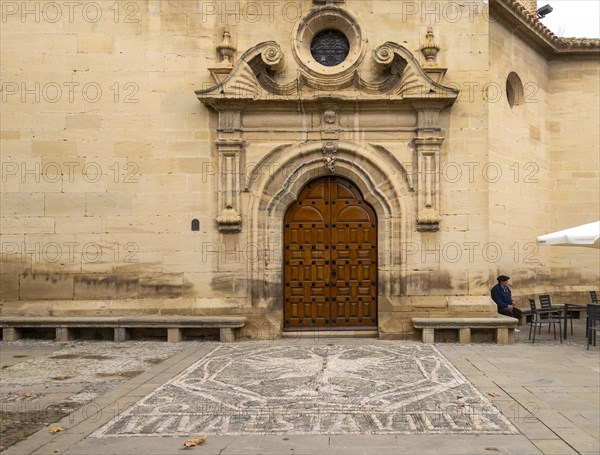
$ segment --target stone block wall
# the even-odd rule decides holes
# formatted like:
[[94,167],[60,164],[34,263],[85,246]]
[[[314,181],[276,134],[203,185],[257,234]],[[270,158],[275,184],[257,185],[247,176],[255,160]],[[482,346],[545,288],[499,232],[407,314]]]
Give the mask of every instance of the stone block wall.
[[[268,323],[279,333],[282,308],[252,299],[258,285],[250,279],[252,269],[268,255],[280,255],[282,251],[253,243],[248,223],[238,235],[220,234],[216,226],[218,163],[214,144],[215,116],[193,93],[216,84],[208,71],[220,61],[216,50],[225,29],[231,33],[235,60],[259,42],[273,40],[281,44],[288,64],[279,81],[286,83],[297,77],[297,66],[291,53],[293,27],[312,6],[312,1],[253,2],[136,0],[124,3],[96,2],[68,6],[60,2],[5,2],[0,37],[2,72],[0,155],[0,297],[3,313],[49,315],[181,313],[198,314],[245,314],[258,324]],[[415,226],[416,200],[414,189],[403,193],[407,231],[388,234],[402,244],[401,274],[392,274],[398,294],[379,302],[382,333],[392,336],[414,333],[407,323],[411,316],[436,315],[493,314],[487,292],[499,272],[537,282],[553,274],[568,284],[589,284],[595,272],[591,253],[532,252],[529,245],[539,233],[564,227],[566,221],[583,220],[586,204],[599,201],[591,169],[597,165],[597,111],[580,123],[573,105],[590,110],[584,94],[598,77],[596,64],[576,62],[547,62],[487,16],[484,1],[456,9],[456,2],[347,1],[343,4],[361,19],[368,42],[365,63],[359,70],[366,80],[377,76],[371,63],[371,51],[388,40],[408,48],[422,65],[427,62],[419,50],[430,26],[440,50],[436,65],[448,69],[442,83],[461,91],[459,100],[440,114],[444,142],[440,152],[440,232],[418,232]],[[393,157],[409,169],[414,158],[413,131],[364,132],[376,126],[414,126],[414,111],[401,118],[383,110],[379,118],[356,111],[347,117],[343,138],[367,149],[374,143],[388,149]],[[240,178],[247,177],[253,163],[283,143],[312,141],[300,124],[280,134],[246,132],[246,162]],[[504,83],[510,70],[518,72],[524,83],[535,83],[537,103],[529,103],[516,113],[505,105]],[[248,119],[247,127],[269,130],[271,119],[259,115]],[[578,145],[577,158],[568,155],[571,142]],[[241,194],[241,203],[251,205],[249,193]],[[500,182],[493,181],[499,165],[502,174]],[[200,230],[191,230],[193,219],[199,220]],[[585,126],[585,140],[576,129]],[[524,182],[539,177],[539,183]]]
[[[547,228],[550,232],[595,221],[600,219],[600,132],[597,127],[600,116],[600,96],[597,83],[600,78],[600,66],[597,59],[559,59],[552,61],[549,67],[549,115],[547,123],[548,136],[549,178],[549,195]],[[599,264],[598,251],[590,248],[569,248],[559,247],[544,250],[544,263],[552,281],[550,285],[567,287],[584,286],[598,287],[598,276]]]
[[[536,237],[547,232],[547,202],[550,196],[550,186],[548,180],[550,164],[547,149],[549,141],[547,126],[547,120],[549,115],[548,98],[549,85],[547,60],[532,48],[530,44],[515,35],[508,34],[501,24],[493,22],[490,26],[491,66],[491,76],[489,96],[490,118],[490,159],[488,165],[489,211],[490,241],[498,245],[499,256],[491,258],[490,264],[497,273],[511,276],[511,284],[517,294],[547,283],[542,263],[544,254],[536,242]],[[513,103],[509,104],[509,94]]]
[[[206,141],[208,114],[198,103],[192,91],[208,79],[206,56],[214,52],[211,29],[203,27],[198,5],[143,1],[111,5],[105,2],[72,6],[49,2],[25,2],[3,9],[2,46],[2,197],[2,297],[6,305],[14,300],[176,298],[187,296],[194,283],[210,281],[209,270],[202,260],[203,245],[215,244],[210,215],[212,201],[210,185],[201,185],[203,168],[210,162],[210,147]],[[190,224],[195,217],[200,220],[203,232],[191,233]],[[202,258],[177,267],[187,255]]]
[[[599,119],[597,82],[600,68],[595,57],[567,57],[548,60],[523,39],[507,33],[501,24],[491,23],[490,27],[491,59],[491,80],[498,97],[490,100],[490,163],[500,173],[489,175],[489,211],[490,237],[502,247],[502,257],[495,262],[496,271],[512,277],[511,283],[518,296],[562,290],[582,291],[594,286],[599,276],[597,251],[587,248],[570,248],[536,245],[536,236],[600,219],[600,199],[598,191],[598,131],[591,125]],[[522,92],[512,94],[514,106],[509,103],[509,91],[518,89],[520,83]],[[584,118],[580,115],[582,108],[587,112]]]

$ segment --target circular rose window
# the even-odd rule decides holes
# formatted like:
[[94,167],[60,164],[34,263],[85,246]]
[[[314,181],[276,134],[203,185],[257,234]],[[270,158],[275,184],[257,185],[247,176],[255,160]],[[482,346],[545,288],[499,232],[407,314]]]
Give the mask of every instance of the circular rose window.
[[315,60],[323,66],[332,67],[341,64],[348,56],[350,49],[350,45],[346,36],[337,30],[331,29],[327,29],[316,34],[312,40],[310,48],[311,54]]
[[300,68],[310,76],[323,78],[332,78],[349,77],[359,66],[366,51],[366,38],[363,37],[362,28],[358,17],[346,10],[332,4],[328,4],[321,7],[313,8],[298,22],[292,35],[292,48],[294,57]]

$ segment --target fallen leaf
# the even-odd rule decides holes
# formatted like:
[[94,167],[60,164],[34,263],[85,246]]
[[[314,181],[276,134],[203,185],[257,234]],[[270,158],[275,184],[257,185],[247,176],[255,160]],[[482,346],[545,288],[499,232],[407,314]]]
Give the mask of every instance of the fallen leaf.
[[32,393],[30,392],[26,393],[25,392],[24,397],[30,398],[28,397],[32,397]]
[[56,433],[66,430],[64,429],[66,428],[58,426],[60,427],[53,427],[49,429],[49,432],[53,434]]
[[494,447],[486,447],[485,450],[490,451],[498,451],[500,450]]
[[195,439],[190,439],[186,441],[183,445],[187,448],[194,447],[199,445],[203,443],[208,437],[208,435],[204,435],[200,437]]
[[71,376],[68,376],[61,375],[54,377],[51,379],[58,380],[65,380],[71,378]]
[[500,396],[494,392],[487,392],[488,395],[492,397],[495,397]]

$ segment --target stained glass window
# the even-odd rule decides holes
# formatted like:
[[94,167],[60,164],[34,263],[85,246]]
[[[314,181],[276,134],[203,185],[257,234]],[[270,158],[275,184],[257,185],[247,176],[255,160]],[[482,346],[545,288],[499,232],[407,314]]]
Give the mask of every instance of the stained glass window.
[[344,61],[348,55],[350,47],[349,42],[345,35],[337,30],[327,29],[316,34],[313,39],[311,45],[311,54],[316,61],[322,65],[330,67],[338,65]]

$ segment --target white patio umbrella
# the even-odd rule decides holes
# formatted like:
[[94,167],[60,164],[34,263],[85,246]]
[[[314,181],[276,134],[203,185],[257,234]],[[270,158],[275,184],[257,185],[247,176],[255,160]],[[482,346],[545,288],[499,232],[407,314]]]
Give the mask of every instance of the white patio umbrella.
[[586,224],[536,237],[539,244],[566,246],[579,246],[595,248],[600,248],[600,221]]

